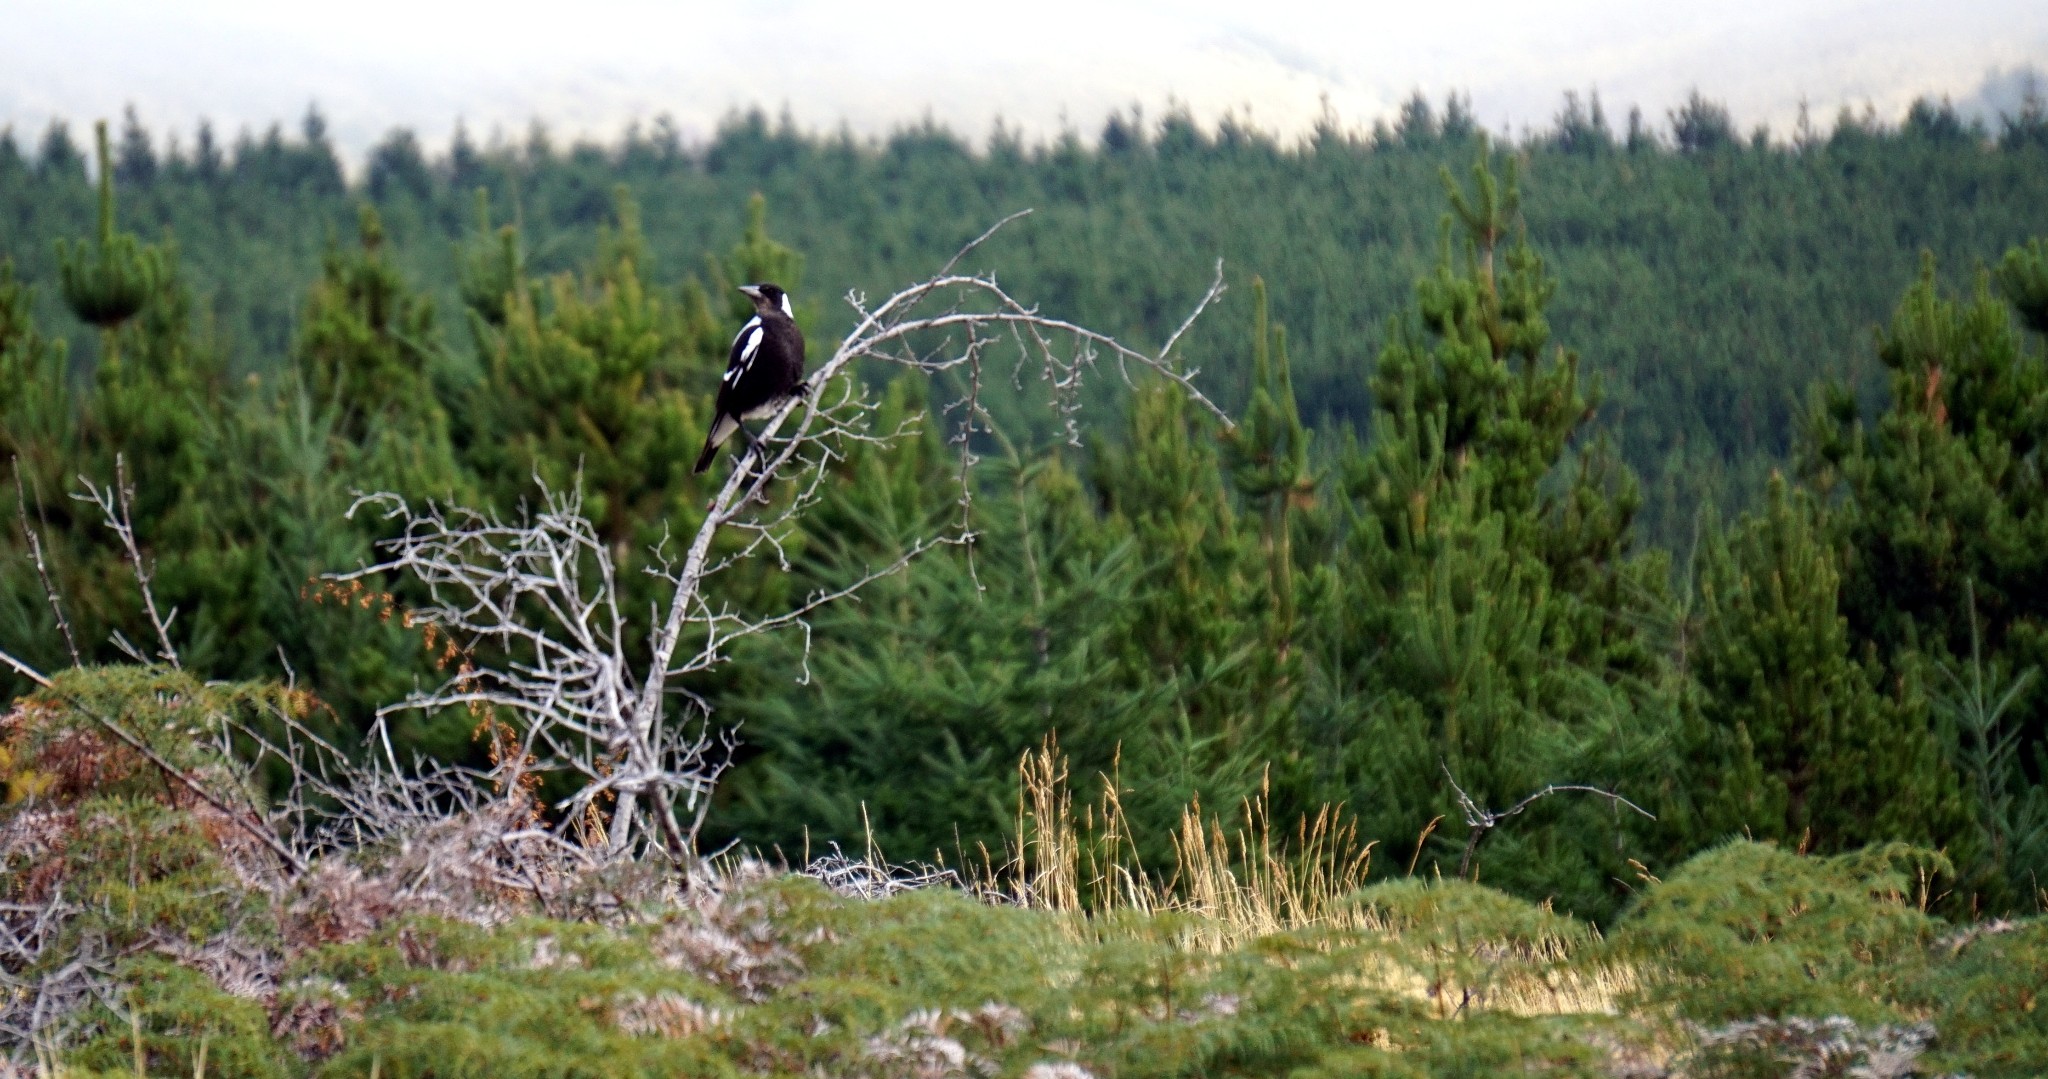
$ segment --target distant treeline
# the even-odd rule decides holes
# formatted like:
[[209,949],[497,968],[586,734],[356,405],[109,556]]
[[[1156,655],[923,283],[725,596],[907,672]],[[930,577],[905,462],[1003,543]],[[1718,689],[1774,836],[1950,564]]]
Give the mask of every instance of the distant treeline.
[[[1462,108],[1414,107],[1382,137],[1326,132],[1296,148],[1243,128],[1113,120],[1098,146],[997,143],[985,154],[928,127],[873,145],[804,136],[745,115],[699,151],[661,137],[558,153],[542,144],[428,160],[401,134],[377,153],[363,191],[348,189],[320,131],[172,163],[134,133],[93,188],[58,135],[30,162],[0,153],[0,463],[0,646],[45,670],[161,650],[104,508],[65,496],[118,478],[183,663],[206,678],[287,679],[315,722],[353,728],[463,657],[404,615],[424,600],[403,581],[341,590],[319,575],[361,563],[392,524],[348,509],[354,492],[386,490],[516,514],[540,480],[578,489],[634,612],[649,607],[651,548],[702,523],[708,479],[689,473],[750,280],[790,285],[799,323],[821,353],[846,325],[837,294],[908,284],[1012,208],[1040,208],[973,257],[1019,296],[1137,343],[1161,338],[1225,257],[1236,288],[1182,346],[1239,420],[1225,428],[1164,385],[1104,386],[1074,447],[1026,407],[1043,388],[1025,371],[976,446],[971,550],[944,548],[814,616],[808,633],[750,639],[687,689],[741,728],[745,758],[718,792],[707,832],[785,851],[876,838],[897,857],[971,857],[1010,834],[1021,755],[1055,737],[1080,791],[1113,782],[1146,866],[1170,869],[1169,833],[1191,799],[1221,814],[1258,800],[1283,827],[1333,804],[1375,841],[1374,873],[1483,864],[1478,879],[1600,918],[1617,913],[1638,883],[1735,834],[1831,853],[1899,840],[1930,850],[1957,910],[2038,910],[2048,872],[2048,480],[2048,240],[2048,139],[2035,109],[1992,139],[1931,105],[1892,130],[1855,118],[1788,146],[1739,137],[1723,111],[1696,99],[1677,114],[1672,146],[1634,122],[1617,138],[1590,103],[1526,146],[1489,147]],[[875,430],[916,430],[894,444],[848,443],[777,558],[744,559],[716,577],[717,603],[757,612],[847,586],[960,520],[961,458],[941,413],[958,388],[902,378],[881,388]],[[396,746],[478,760],[479,717],[454,709],[393,721]],[[1593,796],[1549,798],[1490,833],[1460,823],[1560,782],[1615,790],[1655,819]]]
[[[449,154],[430,157],[412,131],[395,130],[371,152],[360,183],[351,187],[317,110],[290,137],[278,127],[225,144],[203,123],[189,142],[164,145],[130,117],[114,138],[123,225],[147,237],[174,236],[198,297],[238,372],[274,372],[284,363],[323,250],[351,232],[357,202],[377,204],[401,265],[447,313],[457,307],[456,243],[476,229],[475,190],[488,189],[499,218],[520,224],[531,271],[551,274],[586,260],[622,184],[641,206],[652,280],[672,280],[735,240],[748,195],[765,193],[777,230],[806,256],[798,293],[832,334],[847,318],[838,296],[910,280],[999,217],[1030,206],[1035,217],[998,246],[1002,276],[1058,313],[1154,342],[1221,261],[1237,286],[1256,273],[1272,284],[1272,317],[1287,329],[1305,411],[1319,429],[1363,423],[1371,413],[1366,377],[1391,316],[1435,257],[1443,208],[1439,168],[1468,164],[1483,133],[1459,97],[1438,108],[1416,96],[1393,123],[1363,133],[1325,124],[1294,144],[1231,119],[1209,130],[1183,114],[1111,116],[1093,141],[1071,133],[1036,146],[999,127],[984,149],[927,122],[878,140],[802,133],[757,111],[733,116],[703,145],[689,145],[663,120],[612,145],[559,145],[537,124],[520,144],[481,146],[459,127]],[[1877,389],[1867,338],[1928,250],[1956,283],[2042,227],[2048,199],[2048,123],[2037,101],[1990,131],[1929,100],[1889,125],[1865,109],[1787,133],[1743,132],[1726,109],[1696,94],[1658,123],[1635,111],[1616,124],[1595,97],[1567,96],[1553,126],[1516,144],[1526,196],[1521,221],[1561,284],[1550,315],[1556,333],[1603,386],[1602,422],[1646,484],[1648,536],[1683,545],[1702,501],[1747,505],[1789,450],[1811,384],[1826,376]],[[55,239],[90,232],[94,203],[79,137],[54,123],[29,151],[0,133],[0,249],[29,281],[52,278]],[[1190,341],[1189,352],[1227,402],[1244,401],[1247,357],[1232,329],[1250,316],[1242,286]],[[46,292],[41,312],[52,327],[77,334]]]

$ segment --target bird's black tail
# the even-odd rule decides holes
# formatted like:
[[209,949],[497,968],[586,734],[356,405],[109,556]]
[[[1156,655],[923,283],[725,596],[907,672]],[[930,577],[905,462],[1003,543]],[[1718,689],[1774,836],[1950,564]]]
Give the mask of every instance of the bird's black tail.
[[693,474],[700,474],[705,472],[715,458],[719,445],[708,438],[706,443],[693,469]]

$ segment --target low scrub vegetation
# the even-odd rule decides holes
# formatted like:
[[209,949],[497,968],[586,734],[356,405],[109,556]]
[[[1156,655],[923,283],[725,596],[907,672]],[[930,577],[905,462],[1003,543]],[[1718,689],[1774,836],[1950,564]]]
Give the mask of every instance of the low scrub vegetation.
[[[732,855],[684,871],[643,861],[606,862],[521,844],[517,788],[351,845],[331,831],[286,829],[297,871],[234,818],[280,802],[254,798],[253,773],[211,748],[236,717],[291,708],[288,692],[204,685],[162,668],[70,671],[0,720],[0,914],[5,926],[0,1014],[16,1044],[6,1075],[409,1076],[833,1075],[837,1076],[1496,1075],[2036,1075],[2048,1061],[2048,1012],[2039,1007],[2048,918],[1949,924],[1929,912],[1952,871],[1940,854],[1895,844],[1821,858],[1749,841],[1728,842],[1637,886],[1637,898],[1608,931],[1474,882],[1420,874],[1359,886],[1369,849],[1330,818],[1281,835],[1253,827],[1228,836],[1217,819],[1190,809],[1173,866],[1145,868],[1121,853],[1114,794],[1076,814],[1053,746],[1027,759],[1016,844],[979,871],[891,868],[877,850],[788,868]],[[106,721],[140,732],[168,769],[109,736]],[[170,772],[208,788],[203,800]]]

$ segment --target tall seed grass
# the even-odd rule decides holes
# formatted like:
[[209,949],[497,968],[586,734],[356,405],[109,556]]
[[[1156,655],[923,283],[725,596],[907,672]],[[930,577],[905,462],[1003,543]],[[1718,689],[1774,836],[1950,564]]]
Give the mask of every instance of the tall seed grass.
[[1072,933],[1084,932],[1092,919],[1123,913],[1149,916],[1171,913],[1188,915],[1185,944],[1217,955],[1261,937],[1309,928],[1381,933],[1385,928],[1369,909],[1349,899],[1367,882],[1373,842],[1360,842],[1355,826],[1334,806],[1301,820],[1291,835],[1274,833],[1266,788],[1241,806],[1240,825],[1228,831],[1196,801],[1185,808],[1171,838],[1176,864],[1161,873],[1141,864],[1115,773],[1103,778],[1096,800],[1076,811],[1068,766],[1053,738],[1021,759],[1018,815],[1008,863],[984,874],[986,886],[1025,908],[1053,912]]
[[[1368,879],[1375,842],[1363,840],[1340,806],[1326,806],[1287,829],[1274,828],[1266,787],[1242,804],[1232,827],[1196,802],[1184,808],[1172,837],[1173,867],[1142,865],[1115,771],[1102,777],[1094,801],[1076,805],[1069,765],[1050,737],[1020,761],[1020,794],[1014,834],[1004,865],[985,859],[981,888],[1021,907],[1051,914],[1071,941],[1082,945],[1119,931],[1172,933],[1175,944],[1197,954],[1219,957],[1274,934],[1302,933],[1321,948],[1357,952],[1351,987],[1393,992],[1431,1002],[1447,1017],[1484,1010],[1522,1015],[1619,1014],[1624,997],[1641,987],[1635,966],[1597,956],[1599,935],[1587,926],[1547,933],[1489,932],[1481,925],[1460,928],[1454,945],[1435,927],[1418,925],[1376,901]],[[1476,888],[1459,882],[1429,882],[1432,888]]]

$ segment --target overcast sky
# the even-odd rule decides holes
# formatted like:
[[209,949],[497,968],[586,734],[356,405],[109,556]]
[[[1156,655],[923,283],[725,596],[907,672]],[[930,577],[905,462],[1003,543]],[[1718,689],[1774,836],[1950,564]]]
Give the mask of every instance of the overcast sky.
[[706,137],[733,107],[787,108],[802,127],[879,134],[926,115],[978,139],[998,116],[1035,138],[1071,125],[1092,137],[1110,110],[1140,105],[1151,118],[1178,101],[1209,125],[1230,110],[1284,136],[1304,131],[1327,104],[1345,127],[1369,128],[1418,88],[1438,103],[1449,90],[1468,94],[1482,123],[1494,130],[1548,127],[1566,90],[1597,90],[1617,127],[1635,104],[1655,123],[1694,86],[1730,107],[1739,125],[1789,130],[1803,98],[1824,125],[1845,102],[1894,121],[1916,95],[1947,95],[1969,108],[1988,83],[2011,95],[2020,71],[2048,71],[2048,3],[2041,0],[1746,0],[1685,5],[1607,0],[1366,2],[1033,0],[1002,4],[764,0],[715,4],[619,0],[567,3],[371,0],[329,5],[230,0],[6,0],[0,19],[0,123],[31,144],[54,116],[71,120],[75,131],[132,103],[152,130],[185,135],[205,116],[225,135],[283,120],[289,128],[317,101],[352,167],[392,126],[408,125],[439,147],[460,117],[480,140],[496,129],[516,138],[538,116],[561,138],[614,137],[630,122],[670,114],[689,138]]

